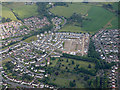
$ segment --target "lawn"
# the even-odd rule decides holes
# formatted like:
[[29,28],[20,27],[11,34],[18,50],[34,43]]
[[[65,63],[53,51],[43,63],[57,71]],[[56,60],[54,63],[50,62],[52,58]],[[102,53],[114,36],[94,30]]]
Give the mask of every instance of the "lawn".
[[10,9],[4,6],[2,6],[2,17],[9,18],[12,20],[17,20],[15,16]]
[[111,12],[101,7],[94,6],[88,11],[88,16],[86,17],[92,20],[88,21],[88,20],[83,21],[83,28],[82,29],[89,32],[95,32],[99,30],[105,26],[109,21],[111,19],[116,16]]
[[[30,5],[25,5],[24,2],[13,2],[11,3],[5,3],[3,4],[4,6],[10,8],[8,9],[13,9],[13,12],[17,15],[19,15],[17,16],[21,19],[28,18],[29,17],[38,15],[37,9],[37,5],[36,4]],[[8,14],[7,12],[6,14]]]
[[[61,65],[59,64],[62,63],[60,64],[65,66],[61,66],[61,70],[62,68],[64,71],[67,66],[69,70],[70,68],[71,71],[75,69],[73,68],[77,65],[79,65],[79,68],[83,67],[83,68],[87,69],[91,70],[89,69],[94,69],[95,68],[95,64],[90,62],[77,60],[73,59],[68,59],[68,62],[66,62],[67,58],[60,58],[61,60],[62,60],[64,61],[59,61],[58,62],[59,58],[57,58],[55,60],[51,60],[52,64],[49,66],[53,67],[57,65]],[[88,65],[91,64],[91,68],[88,68]],[[74,61],[74,64],[72,64],[72,61]],[[70,64],[70,65],[69,66],[69,64]]]
[[63,73],[58,73],[60,74],[56,76],[52,75],[49,82],[54,83],[62,88],[63,87],[70,88],[69,83],[71,81],[75,80],[76,84],[76,88],[85,88],[85,87],[86,82],[84,80],[83,82],[83,77],[79,76],[81,75],[77,76],[74,74],[66,72]]
[[31,43],[29,42],[36,41],[37,40],[37,36],[32,36],[28,38],[23,41],[29,43]]
[[62,6],[57,6],[49,10],[56,15],[61,16],[65,16],[63,17],[70,18],[68,17],[72,16],[73,12],[74,13],[85,15],[91,7],[90,5],[86,5],[81,3],[77,4],[79,3],[75,3],[71,4],[67,4],[70,5],[68,7]]
[[0,60],[0,64],[3,63],[5,63],[12,60],[9,58],[5,58],[7,59],[2,60],[2,62]]

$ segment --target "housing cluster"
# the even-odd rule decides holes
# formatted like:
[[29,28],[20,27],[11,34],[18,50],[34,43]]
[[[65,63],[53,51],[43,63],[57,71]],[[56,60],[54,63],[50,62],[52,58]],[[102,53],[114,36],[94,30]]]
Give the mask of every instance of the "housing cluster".
[[[113,62],[118,63],[119,61],[118,56],[119,40],[119,30],[117,29],[112,29],[110,30],[101,30],[97,33],[95,34],[93,38],[95,46],[96,46],[96,51],[98,51],[102,60],[104,60],[109,63]],[[118,82],[119,84],[118,79],[119,81],[118,77],[119,77],[118,71],[119,73],[118,69],[119,65],[117,64],[113,66],[112,67],[110,71],[110,73],[108,77],[109,77],[110,86],[111,88],[115,88],[118,87]]]
[[[50,58],[53,57],[61,57],[62,55],[62,53],[67,53],[74,55],[76,55],[76,52],[80,54],[78,55],[87,54],[86,48],[87,50],[88,48],[89,38],[89,34],[87,33],[60,33],[47,32],[43,33],[36,35],[37,39],[36,41],[33,40],[29,43],[22,41],[19,43],[6,49],[1,51],[0,54],[2,54],[2,57],[3,61],[7,59],[11,61],[6,62],[5,64],[3,63],[2,67],[1,67],[3,79],[3,85],[5,85],[5,86],[12,83],[12,85],[15,84],[13,85],[19,86],[18,84],[22,85],[25,87],[32,87],[45,88],[43,87],[50,88],[54,88],[54,86],[42,83],[42,80],[48,77],[50,77],[50,74],[47,73],[45,67],[48,65],[50,65]],[[71,44],[70,49],[71,50],[74,52],[70,53],[68,52],[70,52],[66,46],[69,42]],[[72,47],[72,43],[74,46],[73,48],[76,48],[76,50],[71,49]],[[81,45],[84,45],[81,50],[80,50],[79,49]],[[82,50],[83,49],[84,47],[84,50]],[[80,52],[78,51],[82,51]]]
[[95,34],[96,35],[92,38],[95,40],[96,52],[97,50],[100,54],[101,58],[107,61],[108,62],[118,62],[119,61],[118,58],[118,52],[119,38],[119,30],[117,29],[113,29],[115,30],[112,29],[110,30],[102,30]]

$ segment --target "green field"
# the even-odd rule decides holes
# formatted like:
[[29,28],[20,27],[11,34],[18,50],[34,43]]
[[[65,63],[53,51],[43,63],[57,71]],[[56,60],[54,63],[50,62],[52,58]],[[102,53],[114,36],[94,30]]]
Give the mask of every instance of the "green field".
[[[52,64],[50,66],[54,67],[55,66],[61,63],[61,65],[65,65],[60,68],[64,70],[67,66],[69,68],[67,69],[73,70],[76,65],[79,64],[80,65],[79,68],[83,67],[84,68],[89,69],[88,67],[88,66],[90,63],[92,68],[90,68],[90,69],[94,69],[95,68],[95,64],[90,62],[82,61],[77,60],[73,59],[68,59],[68,62],[66,62],[67,58],[61,58],[61,60],[64,60],[59,62],[58,60],[60,59],[56,58],[56,60],[51,60]],[[74,61],[74,64],[72,64],[72,61]],[[68,65],[69,64],[71,65]]]
[[65,71],[64,75],[62,72],[62,74],[60,73],[57,77],[53,76],[51,78],[49,82],[54,83],[61,87],[65,87],[69,88],[70,87],[69,84],[70,81],[76,80],[76,88],[83,88],[88,87],[84,85],[86,85],[86,83],[83,79],[83,77],[79,76],[81,75],[77,76],[71,73],[66,73]]
[[2,6],[2,17],[9,18],[12,20],[17,20],[15,16],[11,11],[10,9],[4,6]]
[[87,18],[91,19],[91,21],[87,21],[89,20],[83,22],[83,28],[82,29],[89,32],[95,32],[104,27],[110,20],[111,19],[114,17],[115,17],[115,15],[107,10],[101,7],[94,6],[88,11],[88,15]]
[[37,39],[37,37],[36,36],[32,36],[22,41],[29,43],[32,41],[36,41]]
[[82,28],[77,26],[71,25],[65,25],[62,29],[58,30],[61,32],[65,32],[63,31],[70,32],[85,32],[80,29]]
[[[86,81],[84,81],[84,76],[86,76],[86,75],[87,74],[80,73],[78,74],[74,73],[74,68],[77,64],[78,65],[80,66],[77,68],[82,68],[80,67],[90,70],[94,70],[95,68],[95,64],[90,62],[76,60],[74,59],[62,58],[61,57],[59,61],[59,58],[55,58],[54,61],[52,58],[50,62],[52,63],[50,64],[49,67],[54,69],[54,72],[50,74],[52,74],[50,78],[49,83],[54,83],[58,86],[60,87],[64,87],[69,88],[70,86],[69,87],[69,82],[75,80],[76,84],[76,86],[74,87],[80,88],[84,88],[88,86]],[[89,63],[91,66],[91,68],[88,68]],[[90,76],[88,77],[93,78],[92,76],[88,75],[87,76]],[[58,72],[58,75],[55,74],[55,72]],[[74,64],[71,62],[74,61]],[[59,66],[59,71],[58,69]],[[67,66],[67,70],[66,68]],[[67,71],[68,70],[70,71]]]
[[118,18],[117,17],[115,18],[111,21],[111,26],[106,29],[118,29]]
[[69,6],[68,7],[62,6],[57,6],[54,8],[50,9],[50,11],[56,15],[61,16],[65,16],[63,17],[70,18],[68,17],[72,16],[73,13],[82,14],[83,15],[87,14],[88,10],[92,7],[90,5],[86,5],[81,3],[78,4],[76,3],[72,4],[68,4]]
[[[13,9],[13,12],[17,15],[19,15],[17,16],[21,19],[28,18],[29,17],[38,15],[37,9],[37,5],[36,4],[30,5],[26,5],[22,2],[17,3],[19,2],[14,2],[12,3],[5,3],[3,4],[5,8],[6,7],[9,9]],[[11,11],[7,12],[4,8],[3,11],[4,12],[6,12],[5,15],[9,15],[9,13],[13,13]],[[13,20],[15,19],[10,18]]]
[[86,15],[85,18],[91,19],[89,20],[83,20],[82,25],[84,26],[82,27],[81,27],[73,25],[65,25],[62,29],[58,30],[61,32],[63,31],[72,32],[90,32],[92,34],[103,28],[113,17],[116,18],[116,19],[115,19],[110,23],[113,25],[107,28],[113,28],[111,29],[117,28],[117,15],[116,17],[115,14],[109,11],[102,7],[103,4],[109,4],[113,5],[113,9],[117,10],[115,9],[119,8],[117,7],[117,3],[87,3],[89,4],[81,3],[74,3],[70,4],[69,2],[68,6],[69,5],[68,7],[62,6],[57,6],[49,10],[56,15],[61,16],[65,16],[63,17],[69,18],[73,13],[77,13],[77,14],[81,13],[82,15]]

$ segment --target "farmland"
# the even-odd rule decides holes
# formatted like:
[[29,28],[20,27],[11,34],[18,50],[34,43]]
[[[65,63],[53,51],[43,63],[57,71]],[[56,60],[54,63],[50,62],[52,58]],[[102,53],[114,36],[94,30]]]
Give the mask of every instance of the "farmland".
[[[116,18],[112,20],[114,21],[111,21],[111,26],[109,27],[105,27],[108,28],[117,28],[116,25],[117,21],[118,23],[117,19],[117,15],[116,17],[115,14],[109,11],[102,7],[103,4],[109,4],[109,3],[92,3],[87,4],[81,3],[71,3],[73,4],[68,3],[68,7],[62,6],[57,6],[49,10],[56,15],[61,16],[65,16],[63,17],[69,18],[74,13],[80,14],[84,16],[86,18],[90,20],[83,20],[82,23],[82,27],[78,26],[77,26],[73,24],[72,25],[70,24],[65,25],[64,27],[59,30],[60,32],[64,31],[71,32],[88,32],[92,34],[103,28],[112,18]],[[115,3],[110,3],[111,5],[113,5],[113,9],[117,10],[115,9],[117,9],[117,4]]]
[[86,17],[92,20],[88,21],[84,21],[83,24],[83,30],[87,30],[89,32],[95,32],[102,28],[103,28],[103,26],[107,24],[111,18],[112,20],[112,18],[116,16],[112,13],[101,7],[94,6],[88,11],[88,16]]

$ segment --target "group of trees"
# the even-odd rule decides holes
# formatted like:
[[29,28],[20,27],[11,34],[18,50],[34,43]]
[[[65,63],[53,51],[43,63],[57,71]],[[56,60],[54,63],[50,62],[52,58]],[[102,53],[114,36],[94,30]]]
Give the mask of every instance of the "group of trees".
[[74,14],[69,18],[68,19],[68,24],[72,24],[76,22],[77,24],[78,22],[78,26],[82,27],[82,22],[84,18],[83,19],[81,14],[72,13]]
[[88,79],[88,83],[89,87],[94,88],[108,88],[108,79],[106,75],[102,76],[104,77],[99,77],[97,76],[96,78],[89,80]]
[[69,83],[70,88],[71,87],[75,87],[76,85],[75,80],[71,81]]
[[[104,8],[108,10],[110,10],[116,13],[116,15],[120,14],[120,12],[119,7],[118,9],[119,10],[114,10],[113,5],[109,4],[103,4],[103,8]],[[118,4],[118,7],[120,6],[119,5],[117,2],[116,4]]]
[[2,17],[2,23],[13,21],[9,18]]
[[47,15],[47,12],[46,5],[49,3],[45,2],[47,3],[43,2],[37,2],[36,5],[38,6],[37,10],[40,16],[42,17]]
[[88,57],[90,57],[100,59],[100,55],[95,49],[94,43],[91,38],[90,40],[88,52]]
[[68,7],[68,4],[65,2],[56,2],[55,1],[54,6],[64,6]]

